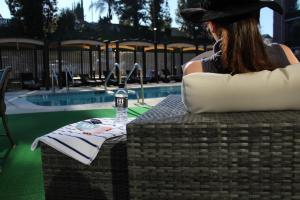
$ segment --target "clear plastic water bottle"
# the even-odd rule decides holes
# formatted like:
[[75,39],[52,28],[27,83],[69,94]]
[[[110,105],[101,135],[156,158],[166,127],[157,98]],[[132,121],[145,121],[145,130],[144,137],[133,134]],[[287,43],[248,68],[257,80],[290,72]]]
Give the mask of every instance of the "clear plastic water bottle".
[[124,84],[120,84],[119,87],[118,91],[115,94],[115,99],[116,115],[115,124],[118,125],[123,126],[121,127],[125,128],[127,122],[128,116],[127,112],[128,108],[128,95],[127,90],[124,89]]

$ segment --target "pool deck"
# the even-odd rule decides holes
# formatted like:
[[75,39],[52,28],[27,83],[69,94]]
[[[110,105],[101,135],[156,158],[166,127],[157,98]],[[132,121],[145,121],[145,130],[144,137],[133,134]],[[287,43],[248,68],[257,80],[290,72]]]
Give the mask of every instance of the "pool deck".
[[[11,114],[31,113],[46,112],[68,111],[81,110],[106,109],[113,109],[113,102],[100,103],[86,104],[79,105],[59,106],[40,106],[27,101],[25,97],[29,95],[50,94],[53,92],[50,90],[38,90],[34,91],[22,90],[20,91],[6,92],[5,100],[7,108],[6,114]],[[128,100],[129,107],[149,106],[153,106],[155,105],[165,98],[145,99],[145,104],[143,105],[138,104],[136,100]],[[98,87],[70,87],[69,92],[92,91],[104,91],[104,86]],[[155,84],[148,84],[144,85],[145,88],[149,87],[170,86],[177,86],[182,84],[180,83],[166,83],[168,84],[162,83],[158,84],[154,83]],[[140,85],[136,84],[129,84],[128,87],[130,89],[136,88],[140,88]],[[55,93],[65,93],[67,92],[66,88],[60,89],[56,89]],[[117,87],[109,87],[108,90],[112,90],[117,89]]]

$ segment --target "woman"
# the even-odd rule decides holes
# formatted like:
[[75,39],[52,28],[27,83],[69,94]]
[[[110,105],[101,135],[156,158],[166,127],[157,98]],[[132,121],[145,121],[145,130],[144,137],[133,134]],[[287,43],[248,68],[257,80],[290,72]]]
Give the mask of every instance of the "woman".
[[201,60],[201,55],[195,58],[184,66],[184,75],[197,72],[228,73],[233,75],[240,73],[253,72],[265,70],[273,70],[280,67],[284,67],[291,64],[295,64],[299,62],[290,49],[284,45],[277,44],[265,45],[259,30],[259,13],[261,8],[268,7],[281,14],[282,14],[282,7],[273,1],[247,0],[200,0],[199,7],[186,9],[181,12],[181,14],[185,20],[197,24],[205,23],[206,27],[216,41],[214,47],[212,56]]

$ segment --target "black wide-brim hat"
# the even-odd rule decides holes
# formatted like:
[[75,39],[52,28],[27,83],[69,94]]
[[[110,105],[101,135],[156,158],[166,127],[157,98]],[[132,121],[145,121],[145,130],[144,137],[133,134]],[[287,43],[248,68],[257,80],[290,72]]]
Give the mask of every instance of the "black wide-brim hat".
[[197,24],[200,24],[204,22],[236,17],[241,16],[252,13],[261,9],[262,8],[267,7],[279,13],[279,14],[283,14],[283,10],[281,6],[277,3],[273,1],[267,0],[200,0],[196,7],[191,8],[183,9],[180,13],[184,20]]

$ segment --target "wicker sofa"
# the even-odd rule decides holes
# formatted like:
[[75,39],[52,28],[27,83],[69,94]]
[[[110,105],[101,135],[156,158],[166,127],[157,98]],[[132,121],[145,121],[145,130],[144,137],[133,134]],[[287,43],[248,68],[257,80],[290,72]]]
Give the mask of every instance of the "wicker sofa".
[[267,112],[223,113],[193,115],[185,112],[180,96],[169,96],[157,106],[130,123],[127,127],[127,138],[123,137],[106,141],[97,157],[90,166],[86,166],[66,156],[42,143],[42,155],[46,200],[97,200],[139,200],[170,199],[174,200],[197,199],[279,199],[300,199],[300,111]]
[[196,199],[275,199],[300,199],[300,111],[264,112],[230,113],[211,113],[195,115],[186,113],[180,96],[170,96],[151,110],[129,124],[127,128],[127,147],[130,191],[130,199],[136,200],[169,199],[175,200]]
[[46,200],[127,200],[129,195],[128,188],[128,173],[127,162],[126,137],[122,136],[122,137],[107,140],[102,146],[100,152],[90,166],[85,165],[59,152],[45,144],[41,143],[42,163],[44,179],[45,197]]

